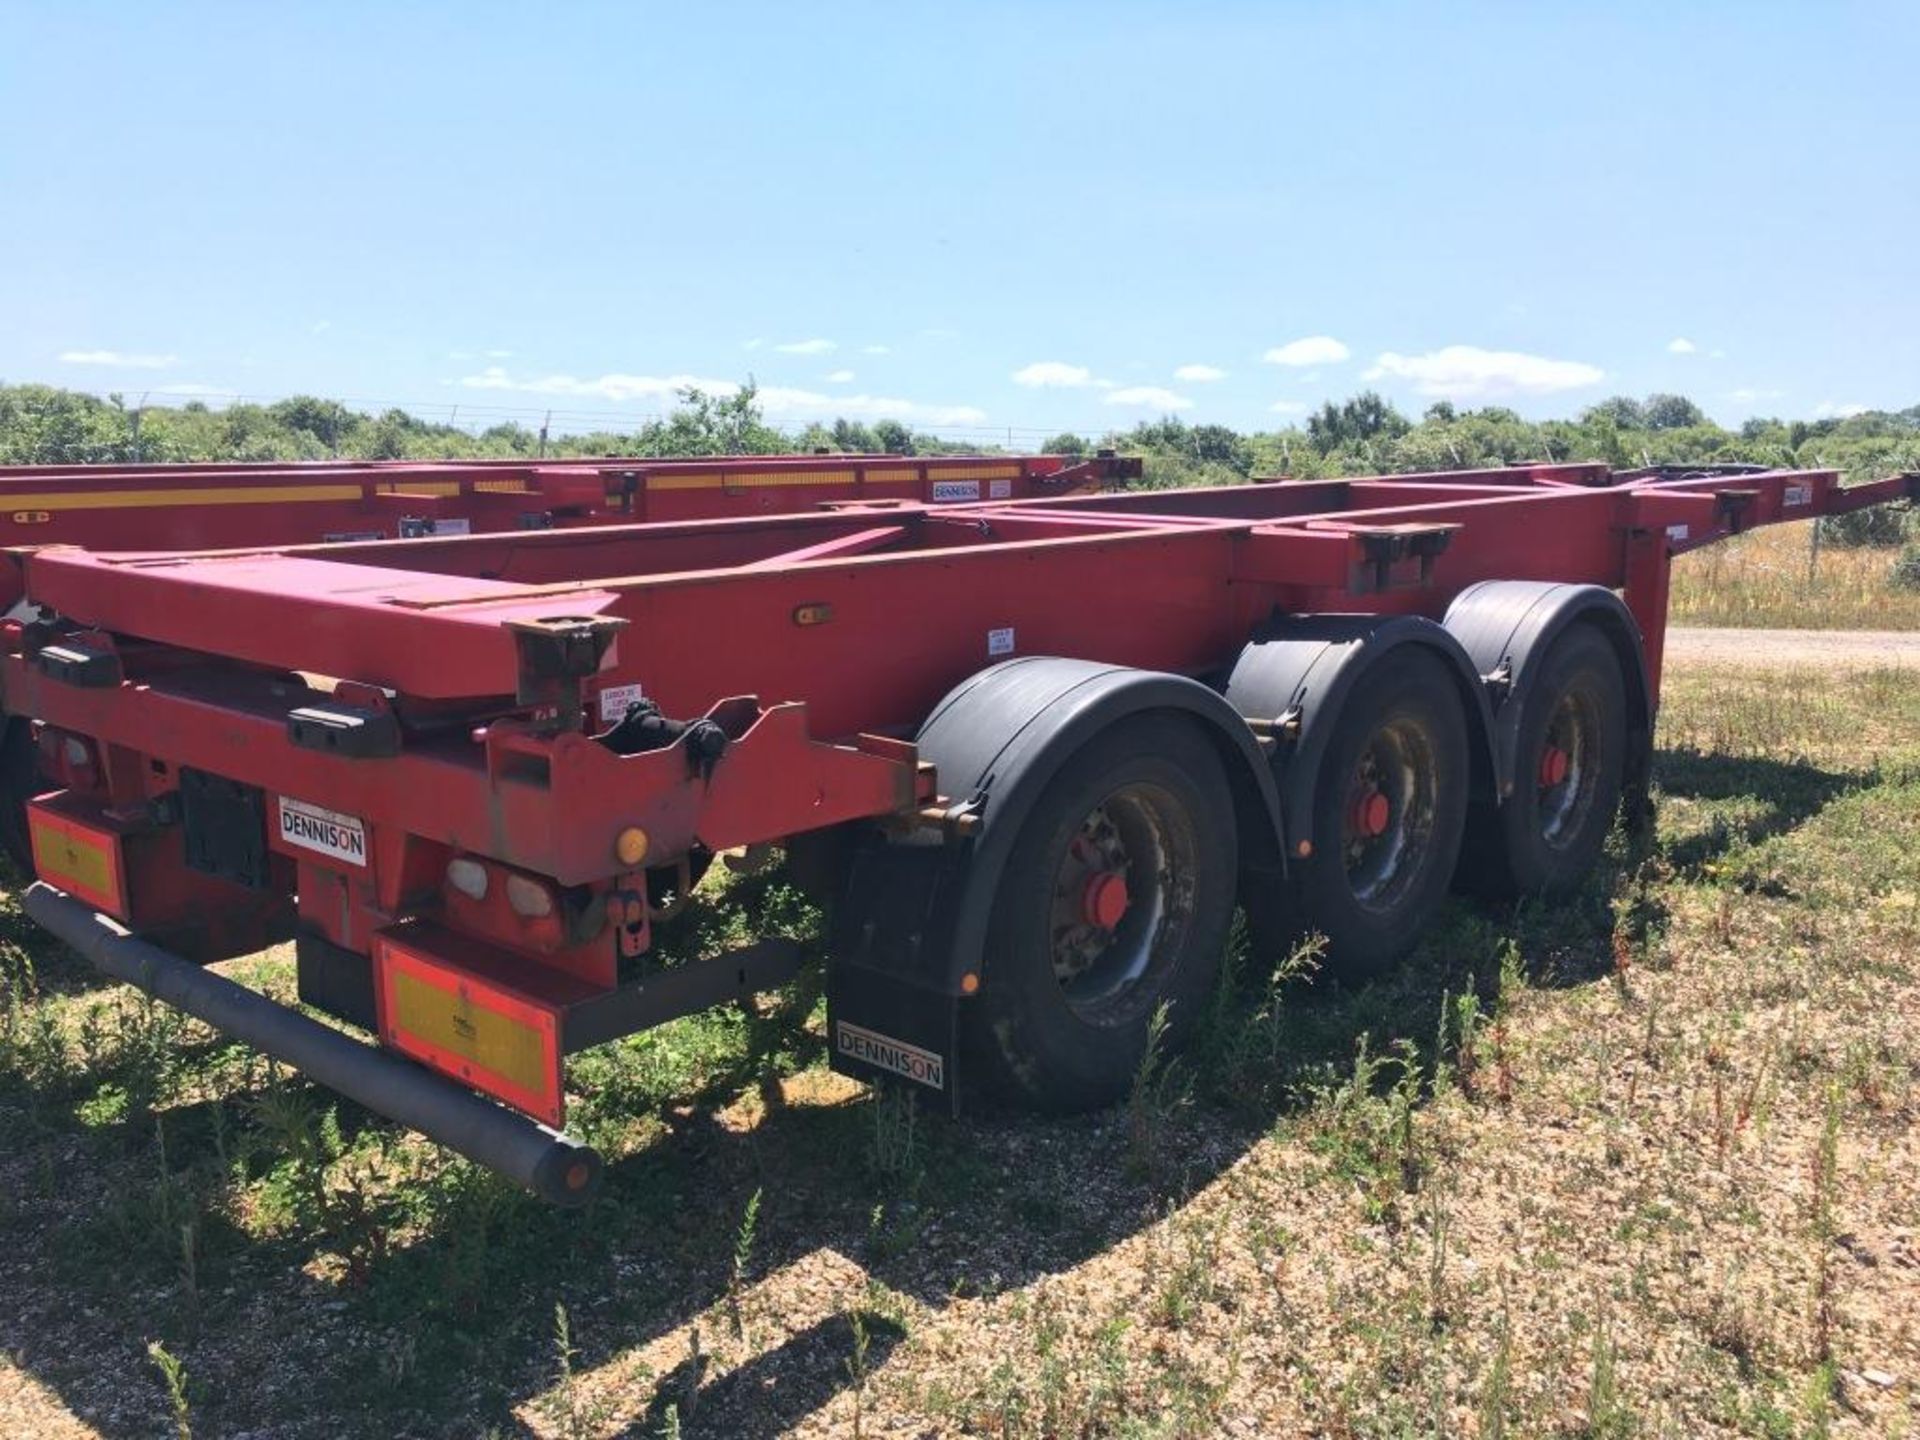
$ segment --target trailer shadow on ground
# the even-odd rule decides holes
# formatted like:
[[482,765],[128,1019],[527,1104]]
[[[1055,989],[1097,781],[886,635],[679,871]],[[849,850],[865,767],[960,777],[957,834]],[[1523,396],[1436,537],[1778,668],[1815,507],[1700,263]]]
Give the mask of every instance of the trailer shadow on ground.
[[[165,1400],[144,1351],[157,1338],[186,1362],[199,1433],[287,1436],[512,1432],[530,1412],[561,1433],[582,1420],[568,1395],[616,1396],[613,1412],[581,1433],[659,1434],[672,1406],[684,1434],[772,1437],[833,1402],[886,1361],[913,1309],[1014,1290],[1078,1266],[1151,1225],[1230,1166],[1274,1126],[1353,1074],[1358,1046],[1379,1054],[1402,1038],[1432,1048],[1443,1011],[1470,992],[1492,1011],[1504,984],[1590,985],[1665,920],[1643,877],[1710,866],[1738,847],[1802,825],[1863,780],[1815,766],[1664,750],[1656,768],[1667,801],[1738,800],[1734,820],[1675,830],[1641,849],[1617,836],[1607,862],[1575,899],[1553,907],[1456,901],[1407,967],[1371,986],[1291,985],[1276,998],[1263,967],[1239,952],[1212,1014],[1150,1106],[1065,1119],[1001,1114],[947,1118],[829,1081],[808,990],[761,1018],[681,1022],[745,1027],[685,1089],[661,1099],[617,1147],[601,1197],[583,1213],[549,1211],[495,1178],[404,1141],[386,1126],[295,1079],[271,1076],[234,1047],[211,1041],[169,1052],[165,1029],[104,1043],[58,1086],[32,1085],[18,1053],[31,1020],[13,1008],[0,1103],[0,1342],[16,1363],[106,1436],[150,1436],[164,1428]],[[616,1070],[581,1108],[591,1126],[611,1126],[651,1091]],[[713,1038],[694,1027],[634,1053],[652,1065]],[[36,950],[41,974],[65,983],[77,963]],[[566,1359],[555,1341],[556,1305],[566,1308]],[[151,1116],[145,1087],[174,1097]],[[170,1052],[182,1070],[148,1073]]]

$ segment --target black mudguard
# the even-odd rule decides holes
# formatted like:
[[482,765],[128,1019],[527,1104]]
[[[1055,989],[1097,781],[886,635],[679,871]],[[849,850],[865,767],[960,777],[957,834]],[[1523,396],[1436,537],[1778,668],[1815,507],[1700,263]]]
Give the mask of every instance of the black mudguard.
[[1497,792],[1503,799],[1511,790],[1522,702],[1545,656],[1568,626],[1579,623],[1595,624],[1613,645],[1625,684],[1628,731],[1625,795],[1645,796],[1652,751],[1653,708],[1640,629],[1622,600],[1610,590],[1594,585],[1509,580],[1481,582],[1462,591],[1446,612],[1444,623],[1484,678],[1494,707],[1492,737]]
[[1317,615],[1276,619],[1243,648],[1223,687],[1226,702],[1249,721],[1269,724],[1282,741],[1272,751],[1272,762],[1289,841],[1296,847],[1319,841],[1309,833],[1314,791],[1321,762],[1339,724],[1346,697],[1361,676],[1376,665],[1390,665],[1412,645],[1439,654],[1455,677],[1469,729],[1474,794],[1492,794],[1495,773],[1490,739],[1493,719],[1486,689],[1465,650],[1446,629],[1420,616]]
[[1084,743],[1119,720],[1152,710],[1189,714],[1218,747],[1235,793],[1244,866],[1278,879],[1283,851],[1279,797],[1259,744],[1241,718],[1214,690],[1181,676],[1064,658],[1028,657],[1003,663],[970,677],[941,701],[916,737],[922,759],[936,765],[941,794],[974,820],[964,839],[929,830],[898,838],[875,837],[855,850],[833,915],[828,972],[829,1029],[834,1067],[862,1078],[905,1077],[956,1101],[958,1008],[992,966],[983,949],[997,883],[1023,821],[1048,782]]

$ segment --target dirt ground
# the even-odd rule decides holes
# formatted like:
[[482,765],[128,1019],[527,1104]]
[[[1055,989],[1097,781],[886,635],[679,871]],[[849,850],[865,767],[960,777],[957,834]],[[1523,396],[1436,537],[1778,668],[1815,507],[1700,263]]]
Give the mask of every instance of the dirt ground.
[[1787,666],[1866,668],[1920,666],[1920,632],[1880,630],[1809,630],[1673,627],[1668,631],[1667,658],[1674,665],[1771,669]]

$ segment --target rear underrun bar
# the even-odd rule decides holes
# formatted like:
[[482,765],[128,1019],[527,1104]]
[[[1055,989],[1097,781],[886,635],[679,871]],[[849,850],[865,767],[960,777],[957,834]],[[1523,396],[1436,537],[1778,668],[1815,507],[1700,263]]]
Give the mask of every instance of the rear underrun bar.
[[221,976],[172,955],[130,934],[122,926],[51,885],[37,881],[25,892],[26,913],[102,971],[282,1061],[341,1094],[511,1178],[548,1202],[565,1206],[583,1206],[598,1189],[604,1164],[597,1151],[388,1051],[369,1046]]

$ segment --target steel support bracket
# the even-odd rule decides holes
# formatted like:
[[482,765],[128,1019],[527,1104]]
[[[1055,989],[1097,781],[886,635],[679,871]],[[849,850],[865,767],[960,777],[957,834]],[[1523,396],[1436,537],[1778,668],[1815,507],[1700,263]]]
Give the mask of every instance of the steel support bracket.
[[1394,587],[1393,567],[1409,560],[1417,561],[1418,575],[1413,584],[1425,586],[1431,583],[1433,563],[1448,548],[1454,533],[1463,527],[1456,523],[1435,525],[1412,524],[1350,527],[1345,531],[1358,543],[1361,551],[1363,571],[1363,591],[1384,592]]
[[1746,517],[1760,496],[1760,491],[1752,489],[1725,489],[1716,492],[1719,514],[1721,519],[1733,533],[1739,533],[1745,528],[1744,523]]
[[[515,636],[518,667],[517,701],[528,705],[560,702],[569,682],[581,681],[597,673],[625,620],[615,617],[562,616],[507,622],[507,627]],[[572,698],[577,705],[577,685]]]

